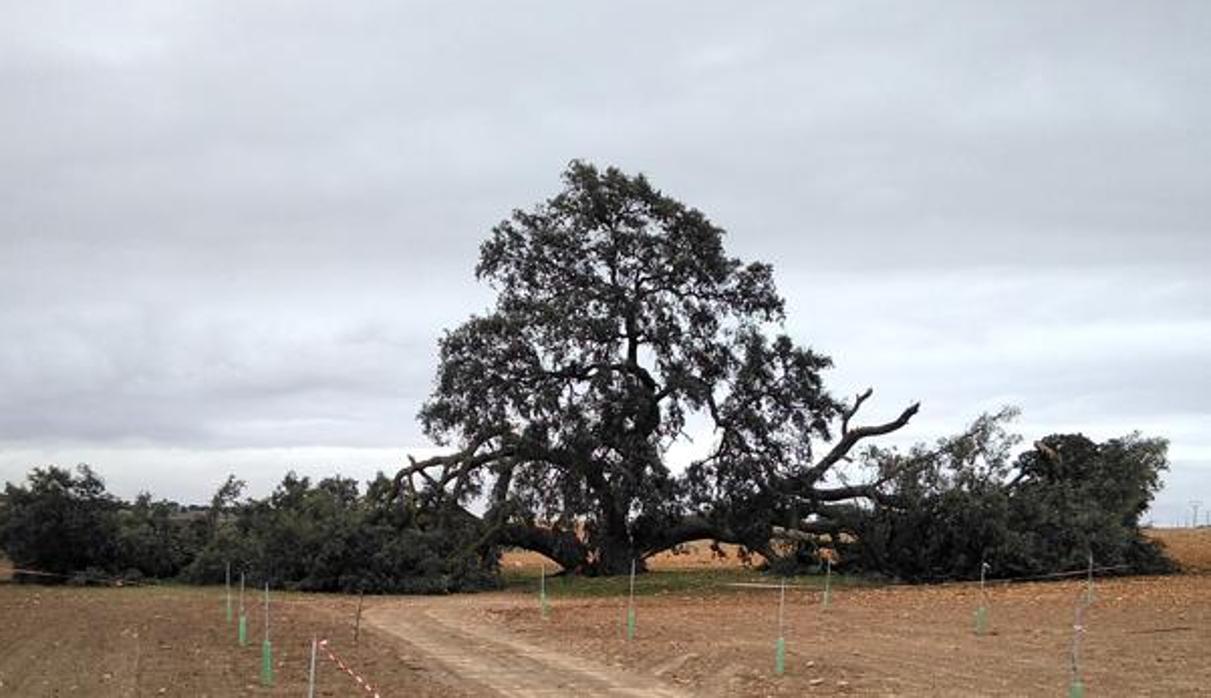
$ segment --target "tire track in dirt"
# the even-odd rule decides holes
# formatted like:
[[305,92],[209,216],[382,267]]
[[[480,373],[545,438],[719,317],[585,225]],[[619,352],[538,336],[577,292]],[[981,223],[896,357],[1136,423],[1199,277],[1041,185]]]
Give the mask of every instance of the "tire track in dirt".
[[365,617],[369,624],[410,644],[448,672],[447,680],[455,688],[518,698],[537,696],[650,696],[677,698],[687,695],[653,677],[632,674],[588,660],[547,649],[520,640],[506,631],[492,627],[485,617],[484,600],[453,597],[394,601],[368,610]]

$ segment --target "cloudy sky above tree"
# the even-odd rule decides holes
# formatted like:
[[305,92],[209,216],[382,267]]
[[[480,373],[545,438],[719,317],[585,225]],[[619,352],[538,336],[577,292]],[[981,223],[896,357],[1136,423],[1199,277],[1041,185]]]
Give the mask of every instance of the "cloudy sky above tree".
[[184,501],[204,501],[230,471],[263,493],[287,471],[367,477],[431,450],[414,417],[432,382],[437,337],[492,300],[472,276],[479,244],[494,223],[559,191],[558,174],[573,157],[645,174],[666,193],[702,210],[727,231],[730,254],[773,263],[794,337],[836,359],[829,383],[840,396],[875,386],[869,418],[889,417],[919,398],[923,410],[900,442],[954,433],[982,411],[1018,404],[1026,439],[1074,429],[1102,439],[1136,429],[1170,438],[1173,466],[1153,517],[1173,523],[1201,496],[1211,508],[1211,102],[1211,11],[1207,3],[953,3],[886,6],[857,3],[494,3],[125,3],[8,3],[0,26],[0,400],[0,480],[17,480],[34,464],[90,462],[126,497],[142,489]]

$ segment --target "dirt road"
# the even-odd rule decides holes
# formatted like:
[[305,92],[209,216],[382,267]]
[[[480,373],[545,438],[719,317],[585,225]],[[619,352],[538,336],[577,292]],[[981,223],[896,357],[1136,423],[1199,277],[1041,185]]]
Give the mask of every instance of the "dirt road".
[[400,638],[433,662],[432,674],[446,677],[452,688],[480,695],[493,694],[518,697],[539,696],[653,696],[670,698],[687,695],[653,677],[635,673],[523,641],[489,620],[488,615],[524,603],[515,595],[482,594],[469,597],[432,597],[391,600],[368,610],[366,621],[379,630]]

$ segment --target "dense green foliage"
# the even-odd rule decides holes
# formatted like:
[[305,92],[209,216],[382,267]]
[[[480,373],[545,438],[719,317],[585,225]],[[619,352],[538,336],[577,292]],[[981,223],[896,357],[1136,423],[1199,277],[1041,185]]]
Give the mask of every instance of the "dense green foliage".
[[171,577],[179,574],[201,541],[202,531],[179,506],[170,502],[154,502],[146,493],[129,505],[108,494],[100,477],[89,466],[81,465],[74,472],[57,467],[35,468],[28,476],[25,486],[6,484],[4,508],[0,511],[0,540],[8,557],[17,567],[61,575],[78,574]]
[[461,524],[458,518],[436,514],[428,510],[422,513],[391,505],[391,481],[380,475],[361,496],[356,482],[346,478],[328,478],[315,483],[290,473],[269,497],[218,511],[212,537],[185,573],[189,580],[204,582],[222,582],[228,560],[235,569],[255,570],[257,577],[275,586],[308,590],[438,593],[491,587],[498,585],[496,551],[485,554],[475,547],[475,529]]
[[235,574],[245,570],[251,580],[281,588],[439,593],[497,586],[497,552],[484,552],[458,511],[451,516],[434,515],[435,508],[413,511],[391,504],[391,482],[381,475],[362,494],[354,480],[333,477],[314,483],[290,473],[268,498],[238,501],[244,484],[230,477],[207,507],[185,508],[170,502],[155,502],[145,493],[129,504],[107,494],[100,478],[88,466],[80,466],[75,473],[56,467],[34,469],[23,486],[8,484],[0,514],[0,542],[16,567],[69,576],[178,579],[210,583],[223,582],[229,562]]
[[920,445],[906,454],[876,449],[866,455],[877,468],[898,468],[899,475],[886,484],[884,506],[853,513],[854,540],[845,547],[850,566],[883,572],[905,579],[923,581],[975,577],[985,561],[998,577],[1019,577],[1085,569],[1092,555],[1094,566],[1118,573],[1150,573],[1171,571],[1172,565],[1157,544],[1143,537],[1138,522],[1160,485],[1160,475],[1167,466],[1165,441],[1133,435],[1097,443],[1080,434],[1051,434],[1015,457],[1011,454],[1018,439],[1004,430],[1004,423],[1014,412],[982,417],[966,434],[938,442],[932,449]]

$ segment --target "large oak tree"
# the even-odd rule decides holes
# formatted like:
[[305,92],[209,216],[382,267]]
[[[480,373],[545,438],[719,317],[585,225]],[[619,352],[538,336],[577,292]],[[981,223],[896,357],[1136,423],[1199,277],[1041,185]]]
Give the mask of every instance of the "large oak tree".
[[[899,430],[918,411],[912,404],[890,422],[864,427],[851,423],[870,391],[845,404],[828,393],[820,375],[832,362],[781,333],[784,309],[769,265],[730,258],[724,250],[724,232],[700,212],[662,194],[644,178],[573,161],[563,175],[564,190],[530,211],[518,210],[494,228],[482,247],[476,274],[497,292],[493,309],[468,320],[442,337],[435,389],[419,415],[428,436],[453,452],[409,464],[396,475],[397,489],[411,506],[453,506],[466,517],[481,509],[482,546],[512,545],[543,553],[568,568],[590,573],[619,573],[656,552],[705,537],[769,554],[772,540],[837,529],[829,514],[838,505],[880,498],[880,481],[843,485],[830,476],[863,439]],[[709,452],[678,474],[669,467],[669,448],[701,423],[713,428]]]

